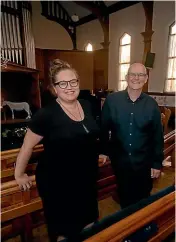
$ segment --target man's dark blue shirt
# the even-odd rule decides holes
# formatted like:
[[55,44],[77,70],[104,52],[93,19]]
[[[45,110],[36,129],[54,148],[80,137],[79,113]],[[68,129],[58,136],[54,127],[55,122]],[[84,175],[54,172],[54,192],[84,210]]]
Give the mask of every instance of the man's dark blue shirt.
[[[140,169],[147,166],[152,168],[159,169],[162,167],[162,162],[164,158],[163,150],[164,148],[164,140],[162,127],[161,120],[161,116],[159,108],[157,103],[152,97],[142,92],[140,96],[134,103],[130,98],[126,89],[115,93],[109,94],[105,101],[102,111],[102,117],[101,121],[102,129],[101,136],[102,154],[105,154],[109,156],[114,166],[119,167],[125,167],[129,165],[133,167],[136,170]],[[111,131],[111,138],[109,143],[109,131]]]

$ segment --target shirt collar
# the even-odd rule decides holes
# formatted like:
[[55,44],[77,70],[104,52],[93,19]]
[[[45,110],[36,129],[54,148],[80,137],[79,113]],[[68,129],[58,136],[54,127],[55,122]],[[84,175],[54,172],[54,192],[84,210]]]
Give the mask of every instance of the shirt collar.
[[[125,97],[127,100],[132,101],[129,96],[127,89],[127,87],[124,91],[125,93]],[[141,100],[144,98],[144,94],[142,91],[141,94],[137,99],[136,101]]]

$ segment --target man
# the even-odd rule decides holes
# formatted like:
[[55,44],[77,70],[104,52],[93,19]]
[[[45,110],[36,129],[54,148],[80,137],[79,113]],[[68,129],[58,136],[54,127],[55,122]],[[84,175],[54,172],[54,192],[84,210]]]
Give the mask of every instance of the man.
[[[126,90],[117,92],[109,95],[108,96],[104,104],[102,112],[102,133],[101,142],[103,146],[103,154],[109,156],[112,164],[113,169],[117,179],[119,199],[121,207],[123,208],[135,203],[146,197],[150,196],[150,192],[152,188],[152,179],[160,177],[160,170],[162,166],[162,162],[164,158],[163,154],[164,142],[161,120],[161,115],[157,103],[153,98],[142,92],[142,89],[148,78],[145,66],[139,63],[135,63],[130,66],[126,78],[128,85]],[[111,131],[111,138],[109,143],[109,131]]]

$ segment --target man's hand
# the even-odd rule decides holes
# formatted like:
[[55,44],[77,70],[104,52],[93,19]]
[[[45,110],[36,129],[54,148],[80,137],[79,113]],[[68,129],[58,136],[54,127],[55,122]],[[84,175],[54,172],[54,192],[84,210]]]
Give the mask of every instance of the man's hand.
[[159,178],[159,177],[161,173],[161,171],[157,169],[151,168],[151,178]]
[[99,164],[105,164],[107,160],[107,156],[105,155],[100,154],[99,157]]

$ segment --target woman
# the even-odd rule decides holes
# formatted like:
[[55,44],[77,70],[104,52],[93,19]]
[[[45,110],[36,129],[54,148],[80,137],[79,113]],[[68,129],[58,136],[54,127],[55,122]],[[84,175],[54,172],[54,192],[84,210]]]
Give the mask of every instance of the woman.
[[79,80],[77,72],[65,62],[55,59],[50,68],[51,84],[57,96],[56,100],[52,101],[49,105],[39,110],[34,116],[29,124],[29,128],[24,139],[24,142],[17,158],[15,173],[15,178],[21,189],[30,189],[32,183],[29,177],[24,173],[28,162],[31,156],[33,147],[42,140],[44,147],[44,154],[43,158],[38,164],[36,171],[36,181],[40,197],[42,198],[43,206],[48,228],[49,236],[51,241],[59,241],[65,237],[73,241],[78,241],[78,235],[83,228],[88,225],[97,220],[98,216],[97,193],[96,183],[97,179],[98,161],[97,145],[98,128],[95,121],[92,116],[89,104],[85,101],[77,100],[80,91],[79,86]]

